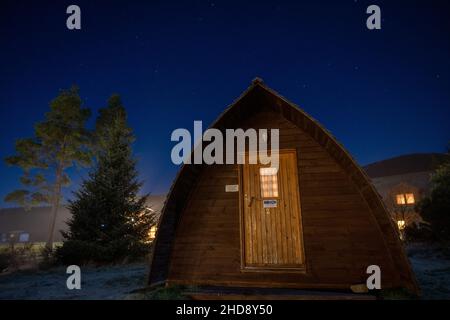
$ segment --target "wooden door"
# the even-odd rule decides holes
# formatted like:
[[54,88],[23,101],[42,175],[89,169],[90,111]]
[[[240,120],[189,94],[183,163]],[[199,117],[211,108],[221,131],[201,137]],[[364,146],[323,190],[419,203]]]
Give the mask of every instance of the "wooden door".
[[293,149],[292,151],[280,151],[279,169],[272,168],[266,165],[254,164],[242,164],[242,230],[243,267],[247,269],[303,269],[304,263],[303,243],[299,194],[296,153]]

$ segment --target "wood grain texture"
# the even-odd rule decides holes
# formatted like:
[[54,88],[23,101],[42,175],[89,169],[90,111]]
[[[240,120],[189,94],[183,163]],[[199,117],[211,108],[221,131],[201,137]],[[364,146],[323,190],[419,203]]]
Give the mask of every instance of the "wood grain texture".
[[[283,270],[287,268],[291,269],[304,270],[303,238],[301,232],[301,220],[298,187],[296,149],[292,150],[281,150],[279,169],[276,175],[279,195],[271,197],[264,197],[261,187],[260,169],[268,166],[255,164],[245,164],[241,166],[242,177],[241,181],[244,197],[240,199],[243,203],[241,213],[242,228],[241,232],[244,251],[243,256],[243,269],[259,271],[266,269]],[[262,206],[263,201],[271,199],[277,200],[277,206],[273,208],[266,208]]]
[[[364,174],[347,153],[327,132],[308,116],[265,87],[257,85],[250,89],[231,107],[220,118],[213,126],[220,129],[229,128],[280,128],[280,149],[296,149],[298,190],[300,200],[301,224],[297,224],[303,237],[305,272],[301,273],[286,270],[279,272],[268,270],[258,272],[242,270],[242,247],[252,260],[255,254],[268,263],[268,252],[280,252],[284,258],[290,254],[279,247],[278,233],[270,236],[277,244],[249,246],[242,243],[240,212],[242,208],[239,193],[226,193],[224,185],[241,183],[238,165],[184,166],[172,188],[166,203],[156,240],[149,279],[150,283],[161,281],[180,284],[264,287],[349,289],[352,284],[365,283],[367,266],[377,263],[382,269],[382,287],[406,287],[418,293],[418,288],[406,257],[399,242],[397,233],[379,197]],[[261,233],[253,229],[254,223],[277,224],[286,227],[287,220],[270,220],[262,222],[263,216],[247,215],[245,222],[252,226],[253,235],[261,245]]]
[[[237,282],[252,282],[264,285],[268,282],[278,286],[289,283],[289,287],[314,282],[334,284],[342,283],[343,287],[347,287],[349,283],[360,283],[365,281],[365,268],[371,264],[378,264],[382,267],[385,281],[389,281],[389,275],[395,272],[388,262],[387,251],[377,228],[370,223],[370,211],[356,188],[346,175],[334,174],[343,172],[331,157],[324,158],[324,154],[320,154],[321,159],[326,159],[326,165],[315,165],[322,170],[313,173],[302,164],[305,155],[309,162],[312,154],[302,151],[302,142],[308,141],[308,148],[313,140],[299,129],[293,133],[292,125],[275,114],[261,112],[252,117],[245,127],[265,128],[267,121],[275,118],[280,129],[280,140],[284,143],[284,127],[289,128],[289,134],[299,138],[298,141],[292,138],[286,146],[298,151],[297,174],[301,204],[305,256],[308,262],[308,268],[305,274],[270,272],[241,272],[239,208],[239,193],[225,193],[224,185],[228,183],[238,184],[239,178],[237,165],[224,166],[220,165],[205,167],[201,172],[178,227],[171,259],[169,278],[173,283],[176,279],[191,280],[197,284],[210,280],[223,285],[230,285]],[[265,227],[253,229],[256,246],[246,245],[246,250],[253,250],[259,259],[255,261],[255,266],[262,265],[270,266],[272,262],[269,258],[274,249],[272,235],[265,234],[272,228],[265,228],[272,223],[266,215],[253,213],[247,216],[247,222],[253,226],[259,224]],[[292,217],[285,216],[281,223],[285,236],[284,251],[285,261],[295,261],[291,238],[300,231],[292,231],[301,224],[292,225]],[[244,176],[253,181],[249,186],[249,193],[260,194],[257,172],[258,167],[254,165],[253,170],[243,170]],[[286,161],[281,155],[281,175],[288,176]],[[204,192],[203,186],[218,186],[213,198],[209,192]],[[316,184],[314,193],[309,191],[307,181],[312,181]],[[253,203],[259,213],[264,211],[259,200]],[[288,193],[290,189],[286,178],[282,190]],[[322,179],[310,179],[309,174],[322,175]],[[355,250],[357,244],[363,250]],[[303,175],[307,184],[303,186]],[[335,191],[331,195],[329,189]]]

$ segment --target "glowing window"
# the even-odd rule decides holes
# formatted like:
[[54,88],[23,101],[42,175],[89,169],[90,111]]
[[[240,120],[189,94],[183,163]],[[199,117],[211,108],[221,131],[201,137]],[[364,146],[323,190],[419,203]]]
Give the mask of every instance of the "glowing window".
[[397,205],[407,205],[414,204],[415,202],[414,194],[412,193],[408,193],[404,194],[397,194],[396,197],[396,201]]
[[151,227],[148,233],[149,239],[152,240],[155,238],[157,229],[156,225],[155,225]]
[[400,194],[396,195],[396,201],[398,205],[404,205],[406,203],[405,199],[404,194]]
[[261,191],[261,195],[263,198],[272,197],[278,197],[278,193],[277,168],[260,168],[260,173]]
[[409,204],[414,204],[415,202],[414,194],[412,193],[407,193],[406,195],[405,193],[406,203]]

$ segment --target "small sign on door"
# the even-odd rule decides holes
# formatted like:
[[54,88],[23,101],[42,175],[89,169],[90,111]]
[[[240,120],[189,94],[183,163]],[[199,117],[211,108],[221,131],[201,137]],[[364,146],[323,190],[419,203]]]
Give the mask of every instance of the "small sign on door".
[[238,192],[239,190],[239,185],[226,185],[225,188],[225,192]]
[[277,206],[277,200],[275,199],[272,199],[268,200],[263,200],[263,207],[266,208],[276,208]]

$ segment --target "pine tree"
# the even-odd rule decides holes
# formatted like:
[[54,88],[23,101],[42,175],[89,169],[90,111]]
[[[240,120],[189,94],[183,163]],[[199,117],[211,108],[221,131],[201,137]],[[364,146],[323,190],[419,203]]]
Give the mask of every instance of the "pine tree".
[[16,140],[16,154],[5,159],[7,164],[20,167],[24,172],[20,182],[27,188],[11,192],[5,197],[5,201],[16,203],[27,208],[41,204],[51,205],[51,219],[46,247],[51,250],[53,246],[54,231],[58,210],[62,197],[62,188],[71,182],[65,170],[74,165],[88,166],[91,161],[91,154],[88,147],[90,143],[90,135],[85,126],[86,122],[90,116],[90,110],[82,107],[82,101],[78,93],[78,88],[73,87],[68,90],[63,90],[50,104],[50,111],[46,113],[45,120],[36,124],[34,137]]
[[118,95],[114,95],[109,99],[107,108],[102,108],[96,122],[95,137],[95,150],[97,161],[94,170],[89,174],[89,178],[83,182],[81,188],[75,194],[75,199],[70,202],[69,208],[72,214],[72,218],[68,223],[69,231],[63,234],[66,241],[60,251],[64,256],[66,248],[77,247],[72,249],[86,252],[76,252],[82,262],[87,260],[111,262],[140,252],[145,246],[148,231],[152,222],[152,216],[145,206],[146,196],[137,196],[142,184],[138,179],[138,173],[136,169],[136,161],[132,155],[132,144],[135,139],[131,129],[127,124],[126,112]]

